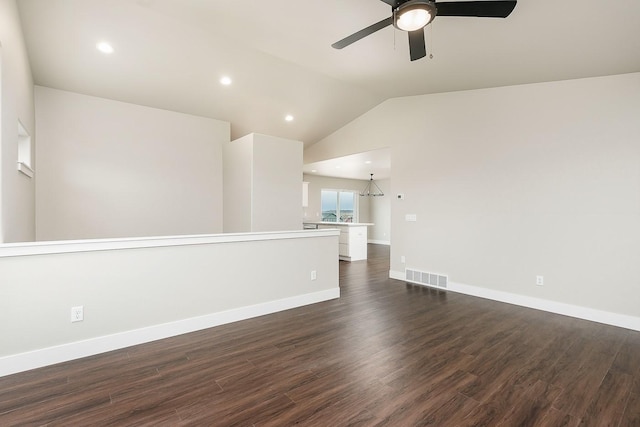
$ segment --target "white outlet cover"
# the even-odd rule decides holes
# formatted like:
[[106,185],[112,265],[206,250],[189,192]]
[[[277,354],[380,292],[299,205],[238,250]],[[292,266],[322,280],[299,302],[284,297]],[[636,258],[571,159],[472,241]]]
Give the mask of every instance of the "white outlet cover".
[[544,284],[544,277],[542,276],[536,276],[536,285],[539,286],[543,286]]
[[78,322],[83,321],[83,306],[77,306],[71,308],[71,322]]

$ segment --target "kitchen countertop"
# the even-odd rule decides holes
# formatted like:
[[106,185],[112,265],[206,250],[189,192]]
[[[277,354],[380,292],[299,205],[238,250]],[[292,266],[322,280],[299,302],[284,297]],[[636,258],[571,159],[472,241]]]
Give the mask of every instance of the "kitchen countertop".
[[312,221],[304,221],[303,224],[320,225],[341,226],[355,227],[356,226],[374,226],[374,223],[363,223],[341,222],[334,222]]

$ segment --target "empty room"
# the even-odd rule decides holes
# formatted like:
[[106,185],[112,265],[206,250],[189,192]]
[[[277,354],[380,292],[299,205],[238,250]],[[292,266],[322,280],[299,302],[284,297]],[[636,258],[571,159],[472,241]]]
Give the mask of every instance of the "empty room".
[[218,0],[0,0],[0,426],[292,426],[640,426],[640,25],[640,2],[624,0],[606,4],[593,0],[539,1],[326,0],[225,2]]

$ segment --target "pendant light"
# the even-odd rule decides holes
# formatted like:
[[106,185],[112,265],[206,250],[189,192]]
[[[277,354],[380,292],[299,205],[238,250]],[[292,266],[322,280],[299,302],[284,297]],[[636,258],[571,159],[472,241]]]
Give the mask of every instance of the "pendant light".
[[372,197],[379,196],[384,196],[384,194],[377,184],[374,182],[373,177],[373,173],[371,173],[370,176],[370,180],[367,184],[363,191],[360,192],[360,196],[368,196]]

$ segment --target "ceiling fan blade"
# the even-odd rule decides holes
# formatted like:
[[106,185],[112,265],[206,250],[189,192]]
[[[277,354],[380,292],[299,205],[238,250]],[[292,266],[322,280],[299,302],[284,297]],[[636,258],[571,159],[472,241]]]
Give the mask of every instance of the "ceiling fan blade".
[[393,17],[390,17],[371,25],[331,45],[334,49],[341,49],[351,44],[392,24],[393,20]]
[[501,1],[479,1],[457,2],[436,2],[437,16],[454,16],[477,17],[485,17],[506,18],[512,12],[516,5],[517,0],[505,0]]
[[425,42],[424,31],[422,27],[421,29],[413,31],[408,32],[410,53],[411,62],[426,56],[426,46]]

